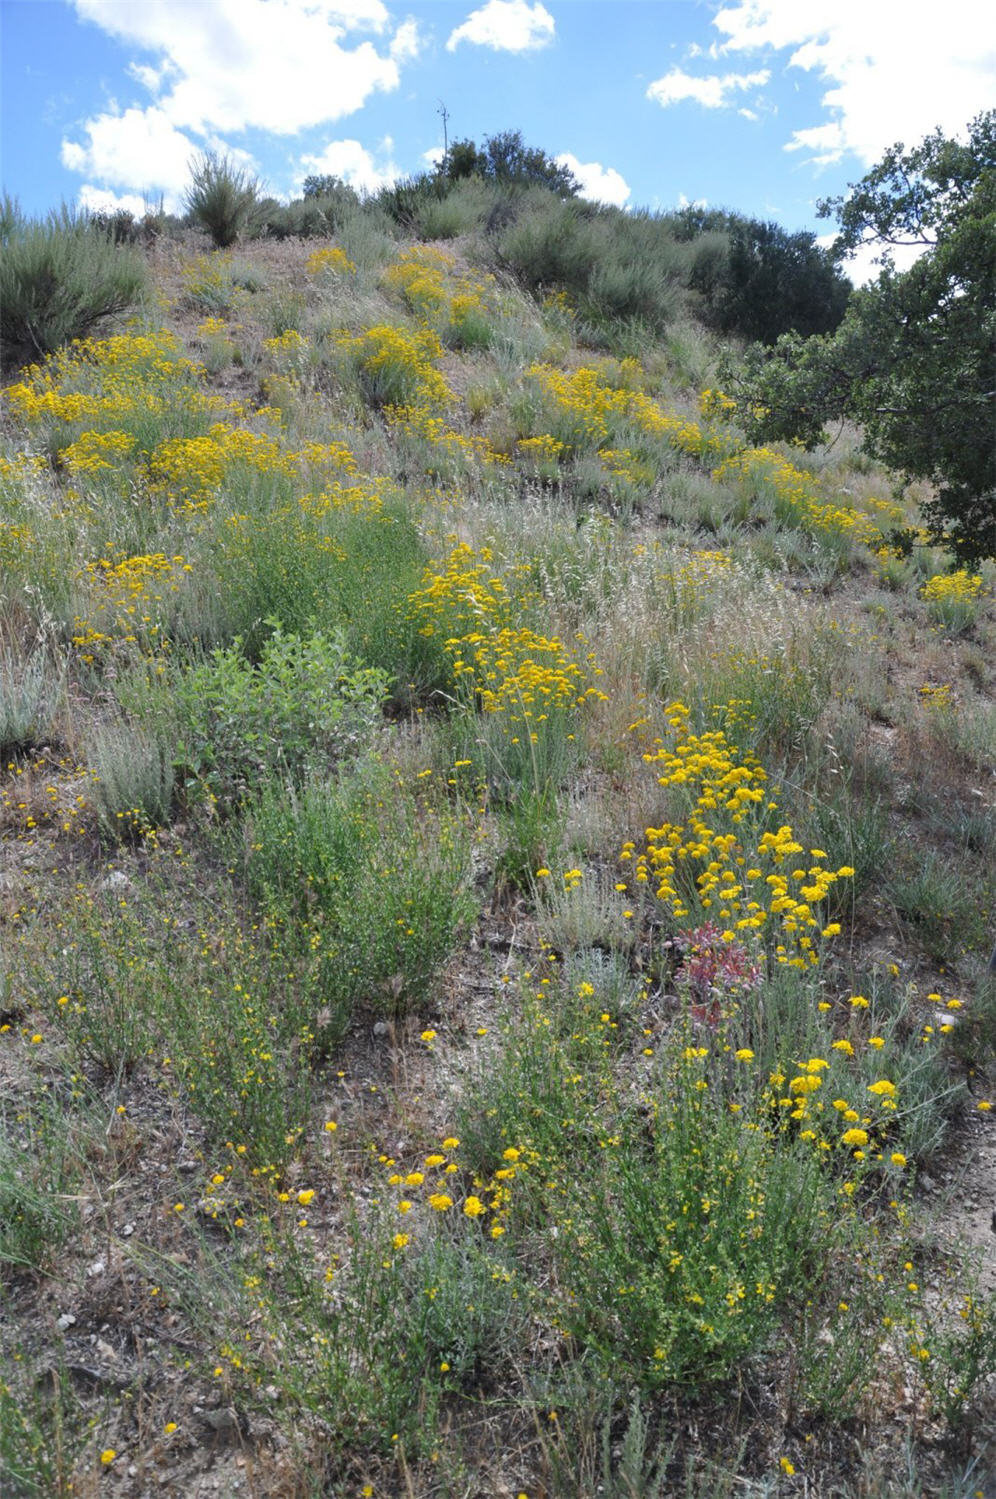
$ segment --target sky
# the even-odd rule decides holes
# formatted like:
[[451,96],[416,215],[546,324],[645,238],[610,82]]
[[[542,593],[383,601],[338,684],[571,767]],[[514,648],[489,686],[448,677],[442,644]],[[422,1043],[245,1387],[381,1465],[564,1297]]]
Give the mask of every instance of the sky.
[[697,201],[825,235],[833,224],[817,217],[817,200],[845,192],[897,140],[912,146],[935,128],[963,137],[969,120],[996,104],[996,14],[980,0],[616,0],[449,0],[63,0],[0,0],[0,181],[28,214],[43,214],[63,201],[91,208],[123,206],[140,213],[147,202],[181,212],[191,159],[210,149],[245,165],[281,200],[299,195],[306,176],[330,172],[364,191],[427,169],[448,139],[475,139],[511,129],[571,167],[587,197],[629,208],[666,209]]

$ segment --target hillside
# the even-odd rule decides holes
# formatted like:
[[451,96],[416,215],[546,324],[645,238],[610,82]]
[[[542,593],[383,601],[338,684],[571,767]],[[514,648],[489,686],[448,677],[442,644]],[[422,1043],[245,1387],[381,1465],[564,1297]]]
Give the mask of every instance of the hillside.
[[961,568],[917,531],[926,488],[902,494],[845,427],[827,448],[750,447],[717,380],[724,344],[684,258],[680,284],[657,279],[653,317],[612,303],[604,283],[572,297],[561,274],[512,276],[508,242],[466,227],[470,182],[459,222],[440,205],[433,240],[410,241],[386,215],[343,213],[331,238],[257,240],[223,252],[189,229],[142,248],[150,288],[135,314],[8,376],[0,438],[0,838],[0,1489],[5,1495],[540,1496],[996,1494],[996,1264],[990,1222],[996,1139],[996,982],[987,966],[996,932],[996,567]]

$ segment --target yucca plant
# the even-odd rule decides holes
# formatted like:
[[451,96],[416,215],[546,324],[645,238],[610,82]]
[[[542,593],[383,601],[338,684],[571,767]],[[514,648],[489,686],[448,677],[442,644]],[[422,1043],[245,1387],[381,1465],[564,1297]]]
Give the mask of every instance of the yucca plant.
[[209,233],[216,247],[226,248],[252,232],[260,218],[261,202],[261,184],[247,169],[236,165],[228,155],[205,151],[190,163],[191,183],[185,194],[184,203],[190,218]]

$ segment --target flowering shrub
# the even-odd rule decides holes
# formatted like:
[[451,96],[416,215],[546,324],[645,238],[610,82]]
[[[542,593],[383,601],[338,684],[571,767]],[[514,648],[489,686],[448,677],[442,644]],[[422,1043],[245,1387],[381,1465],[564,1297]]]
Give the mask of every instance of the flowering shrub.
[[422,246],[403,252],[398,261],[384,272],[381,283],[400,294],[411,311],[435,328],[449,346],[466,349],[487,347],[493,339],[492,325],[494,278],[489,276],[482,281],[456,275],[454,258],[437,248]]
[[[456,696],[470,711],[477,708],[497,727],[496,740],[489,742],[489,752],[513,782],[525,776],[536,792],[542,790],[552,774],[552,760],[564,739],[572,740],[575,716],[586,704],[606,696],[595,684],[601,673],[592,652],[579,661],[559,638],[544,636],[522,624],[513,625],[514,604],[527,609],[531,590],[521,588],[528,570],[523,567],[511,582],[522,590],[515,601],[503,579],[490,571],[491,552],[486,548],[476,555],[462,544],[453,550],[443,572],[427,572],[424,587],[410,597],[409,606],[425,637],[442,636]],[[488,764],[484,771],[492,774],[496,767]]]
[[[881,545],[883,537],[882,527],[870,514],[848,505],[824,500],[815,481],[780,454],[769,448],[744,449],[727,459],[714,471],[713,477],[718,480],[733,479],[756,497],[771,495],[775,519],[785,524],[801,527],[829,540],[853,541],[871,547]],[[895,518],[895,507],[882,506],[883,518]]]
[[157,553],[122,558],[118,563],[104,559],[86,564],[77,576],[90,596],[87,617],[77,616],[72,642],[85,661],[92,663],[99,651],[117,644],[140,647],[153,654],[165,645],[171,595],[179,594],[185,575],[192,573],[192,566],[181,554],[171,557]]
[[314,251],[307,257],[306,268],[309,275],[316,278],[337,278],[341,276],[355,274],[356,266],[340,247],[331,247]]
[[78,341],[43,362],[24,371],[20,380],[5,392],[13,418],[57,452],[71,447],[87,434],[81,457],[92,461],[96,439],[110,433],[117,444],[130,439],[136,452],[148,453],[167,429],[191,434],[206,431],[213,421],[236,414],[236,406],[204,390],[204,368],[180,354],[178,340],[165,330],[152,335],[121,335],[101,341]]
[[[694,913],[725,923],[720,934],[725,942],[754,933],[773,946],[776,963],[804,969],[819,962],[820,940],[838,932],[836,924],[821,922],[816,909],[837,881],[854,875],[850,867],[828,870],[822,849],[805,850],[787,825],[769,827],[777,807],[764,770],[752,756],[743,756],[722,730],[696,734],[689,733],[689,709],[675,701],[667,709],[673,743],[659,742],[643,759],[658,770],[658,785],[672,789],[688,809],[684,820],[646,829],[646,849],[635,857],[635,882],[650,883],[677,921]],[[624,861],[632,860],[636,847],[630,842],[623,849]]]
[[980,575],[969,573],[965,568],[953,572],[935,575],[927,580],[921,588],[921,595],[927,603],[933,618],[951,633],[961,633],[970,628],[976,620],[983,593],[983,581]]
[[442,356],[443,350],[437,334],[427,326],[411,331],[392,325],[378,324],[357,335],[342,334],[339,339],[339,348],[356,369],[367,399],[377,406],[418,407],[436,407],[449,402],[452,394],[444,378],[433,363]]

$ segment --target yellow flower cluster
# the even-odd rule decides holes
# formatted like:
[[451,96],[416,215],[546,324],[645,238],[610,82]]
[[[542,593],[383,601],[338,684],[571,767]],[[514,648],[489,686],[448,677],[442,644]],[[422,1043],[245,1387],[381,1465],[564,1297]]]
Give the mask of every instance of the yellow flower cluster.
[[85,431],[71,444],[61,450],[59,456],[64,467],[75,476],[92,475],[104,470],[109,471],[119,468],[134,452],[137,441],[132,434],[114,429],[105,432]]
[[203,508],[209,498],[218,491],[233,468],[250,471],[280,473],[289,477],[297,473],[296,456],[284,453],[275,439],[216,422],[205,436],[167,440],[158,444],[150,456],[148,468],[154,486],[168,491],[172,498],[190,508]]
[[468,678],[480,699],[482,710],[489,713],[507,713],[511,723],[526,722],[535,742],[536,732],[534,725],[542,723],[553,709],[581,706],[587,698],[606,696],[591,685],[586,686],[584,669],[569,655],[560,639],[544,637],[527,628],[504,629],[493,635],[475,633],[446,642],[447,649],[454,653],[453,670],[458,681]]
[[525,564],[512,573],[513,593],[509,591],[506,580],[493,569],[493,554],[487,546],[475,552],[468,544],[462,543],[454,547],[442,570],[428,570],[423,588],[411,596],[409,604],[413,617],[421,620],[420,632],[429,637],[442,633],[446,637],[461,637],[476,630],[496,631],[513,624],[515,613],[538,602],[538,595],[525,585],[529,570]]
[[386,269],[381,279],[384,286],[400,293],[410,309],[425,318],[431,318],[443,308],[447,299],[445,283],[455,264],[452,256],[434,247],[421,246],[405,251],[395,264]]
[[964,568],[957,571],[934,575],[925,582],[921,590],[921,596],[929,602],[956,600],[960,602],[972,602],[978,599],[982,592],[983,580],[980,575],[968,573]]
[[326,481],[331,474],[356,475],[358,465],[350,449],[342,443],[322,444],[310,443],[300,450],[284,448],[275,438],[223,423],[215,423],[205,435],[193,438],[167,440],[157,445],[150,456],[148,468],[153,487],[169,494],[171,503],[186,510],[203,510],[232,476],[269,475],[303,484]]
[[443,1215],[457,1208],[462,1216],[473,1221],[489,1218],[488,1231],[491,1239],[499,1239],[506,1231],[506,1224],[512,1205],[512,1182],[539,1160],[535,1152],[509,1147],[503,1152],[501,1163],[487,1178],[475,1176],[471,1179],[472,1192],[462,1192],[460,1179],[464,1168],[453,1156],[460,1143],[457,1137],[447,1136],[438,1148],[423,1157],[418,1168],[406,1172],[397,1168],[394,1157],[381,1156],[381,1163],[391,1171],[387,1183],[402,1194],[396,1204],[397,1213],[405,1220],[406,1232],[394,1235],[392,1242],[394,1250],[402,1250],[410,1244],[416,1231],[411,1215],[416,1211],[416,1203],[406,1194],[417,1192],[432,1213]]
[[707,388],[700,393],[699,400],[699,406],[702,416],[707,419],[721,419],[731,417],[736,410],[736,402],[721,391]]
[[338,345],[364,376],[369,395],[381,405],[414,406],[436,406],[444,404],[452,398],[452,392],[433,362],[442,357],[443,349],[437,334],[428,326],[412,331],[393,325],[377,324],[357,335],[343,334],[339,336]]
[[125,557],[116,563],[105,559],[86,564],[77,577],[91,588],[94,620],[76,617],[72,642],[81,652],[84,660],[92,661],[96,648],[118,641],[133,644],[144,638],[154,646],[163,644],[161,612],[158,608],[168,593],[178,593],[182,576],[193,571],[182,555],[168,557],[161,553]]
[[537,436],[519,439],[516,445],[521,457],[540,463],[556,463],[565,451],[565,443],[549,434],[541,434]]
[[132,426],[140,433],[148,430],[151,418],[181,415],[193,419],[234,415],[239,408],[203,390],[204,368],[180,354],[177,339],[164,330],[151,335],[120,335],[102,341],[79,340],[25,371],[21,380],[7,389],[6,395],[12,415],[30,428],[77,426],[88,431],[90,444],[101,433],[117,433],[119,438]]
[[494,288],[494,277],[488,276],[480,281],[456,275],[454,257],[434,247],[418,246],[402,253],[397,262],[383,273],[382,284],[400,294],[409,308],[418,316],[451,335],[449,341],[459,343],[465,340],[486,342],[488,332],[489,298]]
[[601,370],[588,365],[569,372],[546,363],[535,364],[526,372],[553,406],[556,427],[566,446],[573,448],[611,448],[630,428],[651,437],[659,437],[688,456],[700,458],[708,454],[720,455],[729,449],[729,438],[704,431],[697,423],[687,418],[669,415],[639,388],[640,366],[636,360],[607,361]]
[[[646,850],[637,856],[635,878],[639,884],[653,880],[658,898],[666,903],[677,920],[687,919],[695,908],[727,926],[723,938],[732,941],[736,933],[772,934],[778,939],[774,951],[776,962],[805,969],[818,961],[818,938],[834,935],[834,928],[821,923],[815,911],[837,881],[854,875],[850,867],[828,870],[822,849],[805,850],[787,825],[763,832],[763,823],[776,808],[762,766],[751,756],[742,754],[721,731],[691,734],[689,708],[677,701],[666,709],[674,742],[658,744],[642,758],[657,768],[660,786],[680,789],[690,808],[685,821],[646,829]],[[636,846],[629,842],[623,849],[624,860],[632,860]]]
[[[491,570],[492,554],[487,548],[476,554],[465,543],[454,548],[443,570],[427,574],[424,587],[409,599],[414,617],[422,620],[421,632],[429,637],[443,632],[456,686],[463,686],[486,713],[505,715],[505,727],[514,744],[524,733],[533,744],[554,711],[576,709],[591,699],[606,696],[592,683],[601,673],[590,653],[582,663],[574,658],[559,639],[546,637],[516,622],[513,616],[537,601],[530,588],[518,589],[513,598],[504,580]],[[529,568],[522,566],[512,580],[523,584]]]
[[356,266],[340,247],[331,247],[317,250],[311,253],[306,260],[306,270],[312,277],[325,276],[338,276],[356,273]]
[[388,406],[384,412],[385,418],[392,431],[400,437],[426,444],[429,450],[425,458],[426,473],[435,474],[451,467],[454,462],[461,465],[482,463],[486,465],[505,464],[509,460],[492,449],[486,438],[478,435],[470,436],[458,432],[424,406]]
[[750,448],[727,458],[712,473],[716,481],[732,480],[751,493],[768,492],[773,495],[776,518],[788,524],[800,526],[813,532],[846,537],[870,547],[881,545],[883,538],[881,527],[865,512],[847,505],[825,502],[814,479],[799,469],[782,455],[769,448]]
[[397,492],[391,481],[383,477],[359,476],[354,483],[347,485],[335,480],[316,494],[306,494],[299,499],[300,508],[308,517],[319,518],[336,513],[371,517],[382,513],[385,500]]

